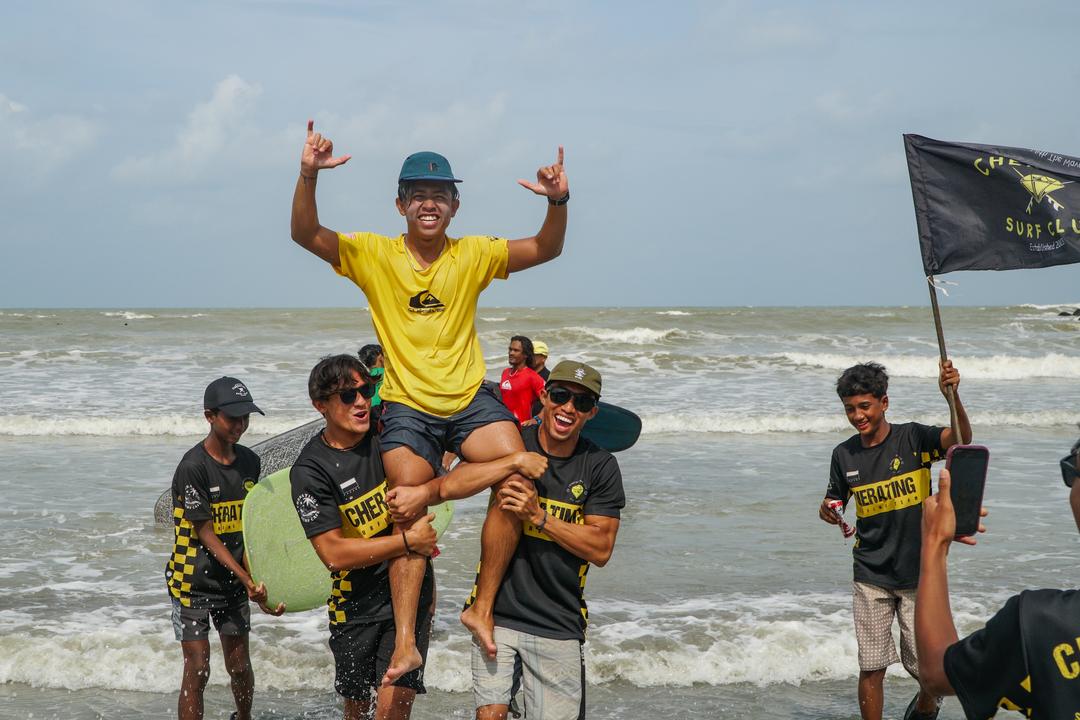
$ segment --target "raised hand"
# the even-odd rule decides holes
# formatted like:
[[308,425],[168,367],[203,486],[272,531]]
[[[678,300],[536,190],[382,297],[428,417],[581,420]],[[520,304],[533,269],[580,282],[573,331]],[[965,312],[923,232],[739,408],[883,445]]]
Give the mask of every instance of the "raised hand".
[[[923,503],[922,536],[924,545],[947,548],[952,541],[970,545],[976,545],[976,536],[955,537],[956,522],[954,509],[951,498],[951,476],[948,469],[943,468],[939,474],[938,493],[927,497]],[[986,531],[985,525],[980,522],[978,526],[978,534]],[[988,511],[984,506],[980,511],[980,517],[987,517]]]
[[568,181],[564,169],[564,147],[560,145],[558,149],[556,164],[542,167],[537,171],[537,179],[536,183],[518,179],[519,184],[537,194],[556,200],[565,196],[568,192]]
[[314,177],[320,169],[331,169],[343,164],[351,159],[351,155],[333,157],[333,141],[313,131],[314,121],[309,119],[307,127],[307,135],[301,158],[301,174],[310,177]]
[[951,360],[939,361],[939,388],[943,395],[946,394],[946,386],[952,386],[956,391],[960,382],[960,374],[958,370],[954,368]]

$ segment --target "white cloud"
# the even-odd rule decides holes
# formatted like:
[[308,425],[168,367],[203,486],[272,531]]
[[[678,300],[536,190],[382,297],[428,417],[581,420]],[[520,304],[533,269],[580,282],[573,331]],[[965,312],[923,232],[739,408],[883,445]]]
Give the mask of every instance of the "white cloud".
[[0,93],[0,158],[12,174],[26,175],[41,179],[93,145],[100,131],[96,123],[84,117],[72,114],[37,115],[24,105]]
[[189,181],[204,175],[210,168],[237,161],[249,155],[252,142],[252,130],[245,125],[262,90],[260,85],[249,83],[235,75],[230,75],[217,84],[210,100],[199,104],[189,113],[186,124],[180,130],[173,144],[161,152],[125,159],[113,169],[114,177],[124,180],[174,180]]

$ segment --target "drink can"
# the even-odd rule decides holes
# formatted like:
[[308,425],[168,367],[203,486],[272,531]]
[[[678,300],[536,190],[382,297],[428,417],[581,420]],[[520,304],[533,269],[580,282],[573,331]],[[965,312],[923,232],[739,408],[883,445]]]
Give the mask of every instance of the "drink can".
[[844,503],[840,500],[828,500],[827,506],[833,511],[839,522],[839,526],[842,532],[844,538],[849,538],[855,534],[855,528],[847,523],[843,516]]

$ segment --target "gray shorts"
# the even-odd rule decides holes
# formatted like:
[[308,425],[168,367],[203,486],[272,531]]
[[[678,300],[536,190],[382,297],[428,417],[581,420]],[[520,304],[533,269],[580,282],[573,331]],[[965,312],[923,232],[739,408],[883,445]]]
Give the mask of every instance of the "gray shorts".
[[250,630],[250,610],[247,595],[241,595],[229,601],[226,607],[211,609],[199,609],[184,606],[177,597],[171,597],[172,605],[171,616],[175,639],[180,642],[208,640],[211,619],[219,635],[232,636],[247,635]]
[[401,403],[393,402],[382,402],[380,440],[383,452],[401,446],[409,447],[416,455],[428,461],[436,475],[442,466],[442,457],[446,450],[460,455],[461,445],[474,430],[495,422],[506,421],[514,423],[515,431],[518,426],[516,418],[503,403],[495,384],[483,382],[467,407],[461,411],[445,418],[423,412]]
[[[861,582],[853,582],[853,612],[858,648],[859,670],[870,671],[883,669],[902,660],[904,666],[912,677],[918,678],[918,667],[914,628],[914,613],[916,589],[893,590]],[[892,630],[894,617],[899,622],[901,657],[897,656]]]
[[474,700],[477,708],[489,705],[509,705],[519,686],[524,690],[525,715],[530,720],[580,720],[585,718],[585,669],[582,643],[577,640],[554,640],[496,626],[493,633],[498,655],[494,660],[488,658],[474,641],[472,651],[472,667]]

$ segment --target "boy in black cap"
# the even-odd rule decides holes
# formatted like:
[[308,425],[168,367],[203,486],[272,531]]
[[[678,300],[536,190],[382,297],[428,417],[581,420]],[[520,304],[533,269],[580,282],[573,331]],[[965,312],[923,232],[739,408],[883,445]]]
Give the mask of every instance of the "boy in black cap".
[[[491,461],[523,450],[516,420],[495,392],[483,385],[485,366],[474,322],[478,295],[494,280],[550,260],[560,255],[566,232],[569,193],[561,146],[555,164],[539,168],[536,182],[518,181],[524,187],[547,199],[547,214],[536,236],[515,240],[485,236],[448,237],[446,231],[459,206],[457,183],[446,157],[429,151],[407,156],[399,176],[397,208],[406,221],[406,232],[394,238],[368,233],[341,234],[320,225],[315,199],[318,171],[343,165],[351,156],[334,157],[332,141],[314,132],[310,120],[292,205],[291,238],[362,288],[387,362],[380,394],[383,400],[382,431],[383,462],[392,488],[400,491],[398,499],[414,504],[429,494],[418,487],[434,478],[446,449],[473,463]],[[481,576],[476,604],[462,615],[462,621],[489,653],[494,653],[492,607],[497,586],[520,535],[520,523],[492,503],[483,529]],[[424,567],[423,558],[408,556],[392,560],[390,574],[398,636],[395,653],[383,682],[387,684],[421,664],[413,626]],[[397,526],[398,533],[409,526],[404,521]]]
[[250,624],[249,599],[257,603],[264,612],[280,616],[284,606],[272,610],[265,605],[267,594],[264,584],[256,586],[244,566],[241,524],[243,500],[260,476],[260,459],[254,452],[236,443],[247,429],[251,412],[263,413],[253,402],[247,387],[234,377],[223,377],[209,384],[204,394],[204,415],[210,426],[209,435],[185,454],[174,474],[172,485],[175,542],[165,573],[172,604],[172,621],[176,639],[181,643],[185,663],[177,709],[180,720],[200,720],[203,716],[203,693],[209,677],[209,628],[211,619],[218,631],[237,709],[232,718],[249,720],[254,689],[248,642]]

